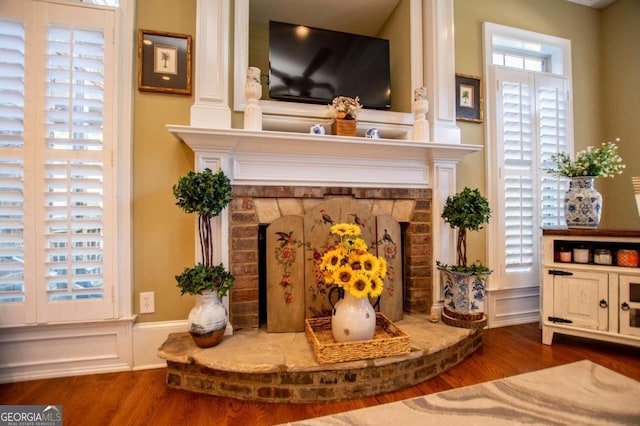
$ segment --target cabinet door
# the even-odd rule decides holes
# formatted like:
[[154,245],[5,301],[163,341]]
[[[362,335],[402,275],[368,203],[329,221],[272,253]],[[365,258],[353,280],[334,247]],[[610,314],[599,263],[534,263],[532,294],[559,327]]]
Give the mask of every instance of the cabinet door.
[[620,289],[620,333],[623,334],[640,336],[640,277],[636,276],[620,275],[619,279]]
[[572,275],[562,275],[554,276],[554,317],[558,318],[572,326],[604,331],[608,331],[608,303],[609,299],[608,288],[608,273],[572,271]]

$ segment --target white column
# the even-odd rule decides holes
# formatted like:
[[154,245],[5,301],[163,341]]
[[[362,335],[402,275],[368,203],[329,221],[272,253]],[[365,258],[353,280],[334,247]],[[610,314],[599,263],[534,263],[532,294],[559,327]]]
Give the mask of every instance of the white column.
[[431,126],[430,136],[433,141],[441,143],[461,143],[461,135],[455,119],[455,54],[453,4],[453,0],[424,0],[423,7],[424,51],[423,57],[424,69],[424,84],[427,88],[430,98],[430,109],[427,116]]
[[[229,231],[228,208],[224,208],[218,216],[211,219],[213,238],[213,259],[214,265],[221,263],[229,270]],[[230,176],[230,161],[228,153],[199,151],[195,153],[195,169],[200,172],[207,168],[211,169],[215,173],[220,169],[228,176]],[[201,261],[198,257],[200,252],[198,228],[196,223],[196,243],[195,248],[196,258],[196,262]],[[225,335],[233,335],[233,327],[229,320],[226,327]],[[225,295],[221,300],[229,314],[229,296]]]
[[197,0],[197,7],[195,47],[195,83],[194,87],[195,101],[191,108],[190,124],[195,127],[216,128],[231,128],[231,111],[228,92],[230,76],[229,69],[229,47],[230,33],[229,0]]
[[456,162],[434,161],[432,177],[433,181],[432,218],[432,233],[433,257],[432,262],[433,274],[432,278],[433,286],[431,313],[438,313],[442,311],[443,307],[443,290],[439,272],[436,268],[436,260],[448,264],[454,264],[456,260],[455,257],[455,234],[448,224],[444,223],[440,216],[444,205],[448,196],[455,193],[456,185]]

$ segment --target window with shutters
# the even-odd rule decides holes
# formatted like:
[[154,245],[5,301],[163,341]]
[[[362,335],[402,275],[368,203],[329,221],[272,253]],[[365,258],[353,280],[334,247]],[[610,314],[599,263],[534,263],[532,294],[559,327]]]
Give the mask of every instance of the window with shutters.
[[114,140],[116,121],[113,111],[114,82],[115,12],[113,8],[58,2],[10,0],[0,2],[0,170],[0,325],[24,324],[96,320],[114,318],[115,229]]
[[537,286],[539,281],[540,228],[564,225],[563,199],[567,183],[563,180],[545,173],[542,168],[551,166],[550,157],[559,152],[569,152],[572,148],[572,118],[570,92],[570,45],[567,40],[485,23],[485,49],[487,86],[488,193],[494,212],[494,217],[488,228],[489,262],[494,271],[493,288],[513,288]]

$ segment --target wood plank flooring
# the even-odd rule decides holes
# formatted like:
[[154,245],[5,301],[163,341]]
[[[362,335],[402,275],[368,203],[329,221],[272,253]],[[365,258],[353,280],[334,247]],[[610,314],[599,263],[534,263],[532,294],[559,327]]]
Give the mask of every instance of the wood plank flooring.
[[158,369],[134,372],[114,373],[32,381],[0,385],[0,404],[50,404],[63,405],[64,425],[239,425],[270,425],[330,414],[404,399],[524,373],[584,359],[588,359],[603,366],[640,381],[640,348],[636,348],[559,335],[555,335],[553,346],[541,345],[541,332],[537,323],[485,330],[482,347],[462,363],[437,377],[410,388],[374,397],[326,404],[272,404],[243,401],[170,389],[165,386],[165,369]]

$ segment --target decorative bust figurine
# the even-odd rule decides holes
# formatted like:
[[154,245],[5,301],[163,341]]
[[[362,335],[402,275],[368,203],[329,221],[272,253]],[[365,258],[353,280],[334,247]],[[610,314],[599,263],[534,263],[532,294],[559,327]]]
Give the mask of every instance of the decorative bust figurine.
[[412,111],[415,116],[415,121],[413,127],[413,139],[416,140],[429,141],[429,123],[426,118],[426,114],[429,109],[429,103],[427,97],[427,87],[419,87],[414,90],[414,99],[412,107]]
[[247,100],[244,116],[244,129],[249,130],[262,130],[262,113],[261,108],[258,102],[262,95],[262,87],[260,83],[260,69],[256,67],[248,67],[245,86],[245,96]]

